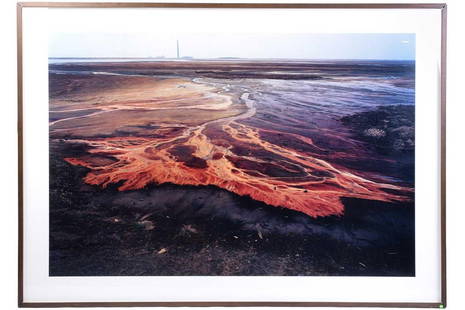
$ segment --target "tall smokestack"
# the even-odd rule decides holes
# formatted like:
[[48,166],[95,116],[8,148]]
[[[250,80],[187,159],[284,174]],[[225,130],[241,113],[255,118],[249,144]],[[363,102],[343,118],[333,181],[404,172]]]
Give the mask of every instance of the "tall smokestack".
[[179,59],[180,58],[179,47],[179,40],[177,40],[177,58]]

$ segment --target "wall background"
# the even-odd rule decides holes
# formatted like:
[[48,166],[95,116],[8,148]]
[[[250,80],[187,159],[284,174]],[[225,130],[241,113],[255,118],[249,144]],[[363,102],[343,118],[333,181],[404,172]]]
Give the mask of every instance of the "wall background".
[[[447,130],[447,200],[448,294],[448,309],[455,310],[465,309],[465,300],[463,296],[463,290],[465,274],[464,225],[463,221],[465,204],[462,197],[465,170],[462,160],[465,149],[465,106],[462,102],[463,74],[465,61],[465,40],[463,34],[465,15],[465,2],[460,0],[440,1],[346,1],[305,1],[309,2],[355,2],[382,3],[393,2],[397,3],[426,2],[448,2],[448,37]],[[1,168],[0,176],[0,307],[6,309],[15,309],[17,296],[17,169],[16,100],[16,0],[3,0],[0,4],[0,25],[1,39],[0,56],[0,162]],[[282,0],[276,2],[306,2],[304,1],[288,1]],[[258,1],[253,2],[272,2],[270,1]],[[183,0],[183,2],[196,2]]]

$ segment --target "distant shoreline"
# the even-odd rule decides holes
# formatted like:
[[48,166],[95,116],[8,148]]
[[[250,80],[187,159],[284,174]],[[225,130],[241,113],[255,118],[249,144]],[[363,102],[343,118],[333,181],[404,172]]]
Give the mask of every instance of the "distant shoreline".
[[48,61],[54,60],[65,61],[63,60],[82,61],[88,61],[93,62],[100,61],[104,62],[113,61],[149,62],[151,61],[158,62],[162,61],[203,62],[248,62],[252,61],[257,62],[291,62],[302,63],[347,62],[361,62],[365,63],[376,62],[390,62],[397,63],[401,62],[410,63],[415,63],[415,60],[405,59],[406,60],[400,59],[300,59],[278,58],[237,58],[233,57],[213,58],[194,58],[190,57],[174,58],[141,57],[49,57]]

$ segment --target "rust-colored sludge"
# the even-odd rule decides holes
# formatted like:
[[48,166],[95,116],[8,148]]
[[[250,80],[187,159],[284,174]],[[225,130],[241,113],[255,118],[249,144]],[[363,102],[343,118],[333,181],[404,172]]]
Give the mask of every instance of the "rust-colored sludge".
[[331,160],[352,155],[323,149],[309,137],[293,133],[279,131],[279,126],[260,127],[251,125],[247,120],[254,117],[257,108],[248,93],[239,94],[204,83],[177,78],[160,80],[150,77],[134,77],[110,75],[94,75],[79,77],[62,75],[60,91],[51,89],[51,112],[50,131],[52,139],[63,139],[63,143],[80,143],[87,146],[87,153],[64,159],[69,163],[91,169],[84,179],[86,183],[103,187],[118,183],[120,191],[140,189],[151,183],[159,184],[170,183],[181,185],[213,185],[241,195],[247,195],[254,199],[276,207],[284,207],[302,212],[314,217],[343,214],[342,196],[383,201],[398,201],[407,200],[407,194],[411,189],[380,181],[361,171],[355,171]]

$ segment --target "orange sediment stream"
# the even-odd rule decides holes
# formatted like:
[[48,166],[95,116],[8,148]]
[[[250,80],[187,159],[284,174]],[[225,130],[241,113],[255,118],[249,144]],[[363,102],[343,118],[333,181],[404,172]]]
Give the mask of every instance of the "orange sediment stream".
[[[71,116],[50,122],[51,138],[62,138],[68,143],[83,143],[89,146],[88,155],[64,158],[69,163],[91,169],[83,180],[89,184],[105,187],[120,182],[119,191],[140,189],[151,183],[159,184],[170,183],[181,185],[213,185],[240,195],[247,195],[266,204],[297,210],[313,217],[343,214],[344,208],[340,197],[349,197],[383,201],[402,201],[408,199],[404,194],[411,190],[391,184],[375,182],[362,174],[332,164],[326,159],[319,158],[313,153],[275,144],[261,138],[262,134],[275,135],[284,134],[272,129],[256,128],[239,122],[256,114],[254,104],[247,93],[239,95],[228,94],[217,88],[179,79],[161,80],[140,77],[127,86],[101,91],[88,92],[85,100],[73,105],[72,100],[83,96],[79,92],[51,99],[51,109],[59,108],[61,112],[82,109],[98,109],[84,116]],[[295,134],[283,133],[303,144],[318,148],[310,138]],[[246,151],[238,152],[238,148]]]

